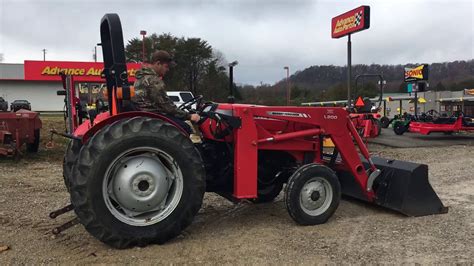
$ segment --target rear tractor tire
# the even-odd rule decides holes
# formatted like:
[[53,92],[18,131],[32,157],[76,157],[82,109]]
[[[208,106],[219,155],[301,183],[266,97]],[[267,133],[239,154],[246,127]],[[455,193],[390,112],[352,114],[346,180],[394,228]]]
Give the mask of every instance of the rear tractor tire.
[[142,246],[152,243],[163,243],[179,235],[183,229],[190,225],[201,206],[205,189],[205,170],[199,153],[189,138],[172,125],[157,119],[141,117],[127,119],[123,119],[105,127],[98,132],[82,147],[77,160],[73,167],[74,178],[70,178],[70,187],[71,201],[80,220],[88,232],[103,242],[116,248],[125,248],[137,245]]
[[384,116],[384,117],[381,118],[380,121],[382,128],[388,128],[388,127],[390,123],[390,119]]
[[73,177],[72,173],[73,167],[77,160],[82,144],[79,140],[74,140],[74,139],[69,142],[63,160],[63,176],[64,182],[68,192],[70,191],[70,185],[71,181],[70,181]]
[[288,212],[295,222],[301,225],[313,225],[325,223],[335,212],[339,204],[341,196],[341,190],[339,181],[334,172],[329,168],[325,166],[316,164],[309,164],[301,167],[291,176],[286,187],[285,196],[285,200]]

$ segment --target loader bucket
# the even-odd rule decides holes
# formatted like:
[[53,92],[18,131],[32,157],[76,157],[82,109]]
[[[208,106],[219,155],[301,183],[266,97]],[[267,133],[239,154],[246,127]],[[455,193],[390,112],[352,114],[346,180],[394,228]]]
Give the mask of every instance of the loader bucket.
[[[374,188],[376,197],[375,204],[401,213],[408,216],[422,216],[434,214],[448,213],[448,208],[444,206],[428,181],[428,165],[396,160],[390,160],[378,157],[372,157],[375,166],[383,172],[374,180]],[[343,194],[352,197],[362,200],[367,201],[364,193],[351,174],[347,172],[338,172],[338,174]],[[365,168],[369,164],[365,162]]]

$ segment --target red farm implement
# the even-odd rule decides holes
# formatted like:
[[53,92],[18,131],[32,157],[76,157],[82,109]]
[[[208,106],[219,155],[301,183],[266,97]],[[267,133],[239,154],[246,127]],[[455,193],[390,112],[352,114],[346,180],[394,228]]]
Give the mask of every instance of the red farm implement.
[[366,138],[374,138],[380,135],[381,131],[381,126],[379,121],[380,115],[376,113],[350,113],[349,116],[357,131],[361,137]]
[[[62,135],[72,138],[64,159],[64,179],[71,196],[71,205],[52,213],[51,218],[73,209],[79,217],[54,231],[58,233],[78,221],[95,237],[111,246],[120,248],[151,243],[163,243],[175,237],[190,224],[200,208],[205,192],[213,192],[235,202],[246,200],[256,202],[270,202],[284,189],[286,208],[296,223],[306,225],[324,224],[337,209],[342,193],[411,216],[419,216],[448,212],[429,183],[427,165],[375,157],[371,156],[345,109],[334,107],[272,107],[241,104],[202,102],[199,96],[184,104],[183,108],[200,114],[202,118],[198,123],[202,142],[194,144],[185,130],[163,115],[135,110],[130,95],[120,21],[117,14],[106,14],[101,21],[101,42],[104,58],[104,74],[107,84],[109,111],[89,113],[89,118],[79,124],[77,115],[68,116],[71,131]],[[328,152],[323,147],[323,139],[329,137],[336,146]],[[67,109],[75,108],[66,96]],[[196,103],[197,109],[190,108]]]
[[0,140],[2,145],[0,147],[0,155],[9,156],[18,155],[23,144],[26,144],[26,148],[28,152],[37,152],[39,147],[40,139],[40,131],[42,124],[38,113],[22,109],[15,112],[0,112]]
[[474,123],[472,118],[466,117],[465,118],[463,114],[459,114],[450,118],[440,118],[436,119],[432,122],[411,122],[409,126],[409,131],[415,133],[419,133],[425,135],[430,135],[428,134],[439,132],[439,133],[450,134],[457,132],[464,131],[474,131]]

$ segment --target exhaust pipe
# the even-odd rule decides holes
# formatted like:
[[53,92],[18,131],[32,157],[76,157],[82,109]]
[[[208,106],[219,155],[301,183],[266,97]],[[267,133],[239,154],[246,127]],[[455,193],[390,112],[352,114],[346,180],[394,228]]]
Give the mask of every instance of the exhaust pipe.
[[[373,189],[375,193],[375,204],[401,213],[408,216],[421,216],[448,213],[448,207],[445,207],[430,184],[428,178],[428,165],[403,161],[386,159],[378,157],[371,157],[377,169],[381,171],[373,181]],[[356,182],[354,177],[349,172],[339,171],[338,176],[340,181],[343,194],[361,200],[368,201],[364,193]],[[366,160],[364,164],[366,168],[370,166]]]

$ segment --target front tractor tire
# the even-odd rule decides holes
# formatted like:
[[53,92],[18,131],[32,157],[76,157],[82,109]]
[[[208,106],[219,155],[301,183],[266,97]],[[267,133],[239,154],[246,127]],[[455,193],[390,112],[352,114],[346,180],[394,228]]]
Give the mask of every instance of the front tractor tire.
[[341,196],[341,190],[339,180],[333,171],[329,168],[323,165],[315,164],[308,164],[297,169],[288,181],[285,193],[285,201],[288,212],[295,222],[301,225],[313,225],[325,223],[335,212],[339,204]]
[[81,149],[76,163],[73,167],[73,176],[70,180],[71,201],[80,220],[88,232],[103,242],[116,248],[125,248],[137,245],[142,246],[151,243],[163,243],[175,237],[191,223],[201,206],[205,189],[205,172],[200,155],[189,138],[183,134],[175,127],[161,120],[142,117],[136,117],[118,121],[105,127],[95,134]]

